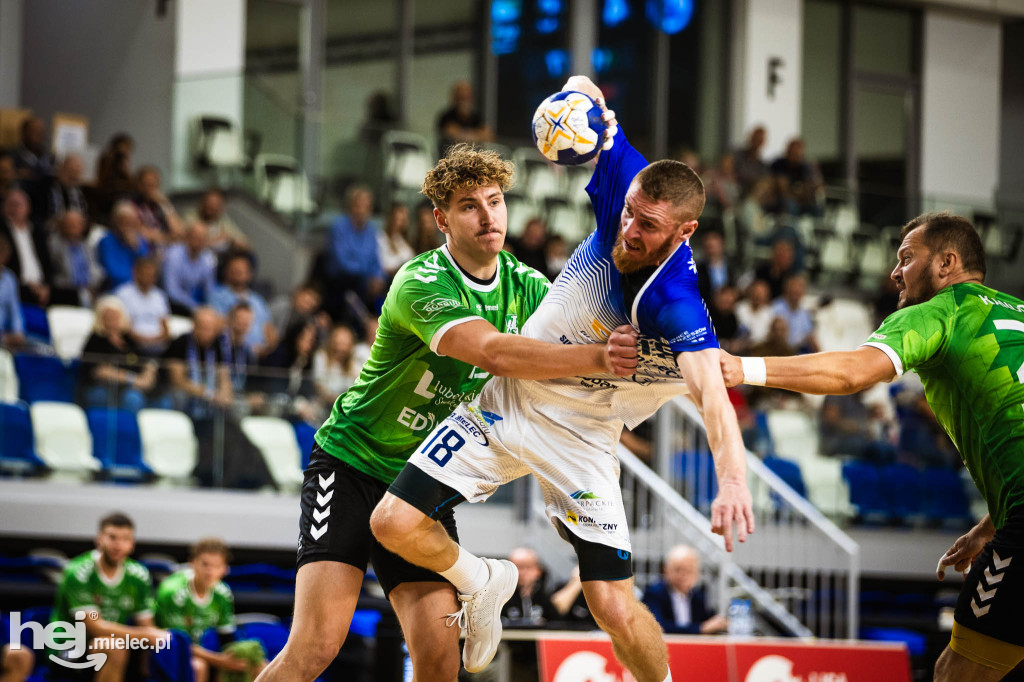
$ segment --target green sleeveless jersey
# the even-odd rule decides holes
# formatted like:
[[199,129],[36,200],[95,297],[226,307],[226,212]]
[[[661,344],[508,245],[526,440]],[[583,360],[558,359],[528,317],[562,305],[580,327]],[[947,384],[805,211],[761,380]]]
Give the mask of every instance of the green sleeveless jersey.
[[133,620],[153,615],[150,573],[143,565],[129,558],[125,560],[117,575],[109,579],[99,571],[99,550],[92,550],[72,559],[64,569],[56,594],[52,620],[74,622],[74,614],[81,610],[97,610],[103,620],[120,624],[131,624]]
[[899,374],[912,369],[921,376],[926,398],[938,421],[954,443],[986,502],[995,528],[1002,528],[1009,511],[1024,501],[1024,319],[1024,301],[979,284],[963,283],[944,288],[929,301],[899,310],[887,318],[866,343],[887,353]]
[[236,627],[235,622],[233,596],[229,587],[220,581],[209,590],[203,599],[198,598],[192,588],[193,572],[189,569],[171,574],[161,583],[157,591],[155,620],[158,627],[170,629],[175,628],[185,631],[194,643],[200,643],[204,631],[213,627],[223,634],[233,633]]
[[502,332],[519,334],[519,328],[538,307],[550,285],[544,276],[504,251],[499,253],[496,275],[489,284],[480,284],[465,275],[444,246],[412,258],[396,275],[384,304],[374,345],[356,383],[336,400],[331,414],[314,436],[321,449],[376,479],[391,484],[421,440],[461,403],[473,400],[490,377],[486,372],[456,359],[439,355],[436,351],[443,335],[454,326],[475,319],[485,319]]

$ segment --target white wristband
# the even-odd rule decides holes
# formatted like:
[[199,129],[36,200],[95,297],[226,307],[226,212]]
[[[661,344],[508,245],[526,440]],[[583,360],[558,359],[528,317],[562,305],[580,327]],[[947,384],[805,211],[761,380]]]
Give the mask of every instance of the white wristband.
[[766,384],[767,376],[766,364],[764,358],[760,357],[740,357],[744,376],[743,380],[747,385],[763,386]]

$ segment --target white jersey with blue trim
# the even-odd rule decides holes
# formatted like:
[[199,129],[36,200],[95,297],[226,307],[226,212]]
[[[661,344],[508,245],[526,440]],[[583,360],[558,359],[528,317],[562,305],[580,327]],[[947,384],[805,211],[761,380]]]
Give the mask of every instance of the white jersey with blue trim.
[[710,316],[697,288],[697,272],[689,242],[681,243],[644,283],[627,311],[622,278],[611,257],[618,234],[626,191],[635,175],[648,163],[626,140],[620,128],[611,150],[603,151],[587,189],[595,212],[597,229],[577,248],[538,309],[523,327],[522,335],[554,343],[575,344],[603,342],[616,327],[628,323],[639,331],[638,347],[639,365],[633,376],[621,377],[610,374],[530,382],[539,399],[601,420],[614,419],[631,428],[650,417],[666,401],[687,391],[675,358],[678,353],[719,347]]

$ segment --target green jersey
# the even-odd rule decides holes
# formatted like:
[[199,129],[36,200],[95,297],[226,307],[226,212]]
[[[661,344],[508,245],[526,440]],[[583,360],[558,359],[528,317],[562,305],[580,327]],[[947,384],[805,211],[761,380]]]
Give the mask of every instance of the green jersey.
[[111,579],[101,573],[98,565],[100,558],[98,550],[92,550],[71,560],[65,568],[57,592],[51,620],[74,622],[74,614],[82,610],[89,611],[98,610],[102,619],[114,623],[129,624],[134,620],[152,615],[154,606],[151,591],[150,573],[143,565],[131,559],[126,559],[115,576]]
[[190,568],[173,574],[165,579],[158,588],[156,598],[156,626],[164,628],[175,628],[187,632],[193,643],[200,643],[203,633],[208,629],[215,627],[220,634],[229,634],[235,631],[235,622],[233,596],[229,587],[221,581],[208,590],[204,598],[200,599],[196,594],[193,587],[193,573]]
[[963,283],[944,288],[929,301],[902,309],[888,317],[866,343],[887,353],[899,374],[912,369],[920,375],[925,389],[925,396],[939,423],[951,438],[985,500],[995,527],[1001,529],[1009,511],[1024,501],[1024,329],[1024,302],[979,284]]
[[495,278],[486,284],[469,277],[456,263],[445,246],[412,258],[396,275],[384,304],[374,345],[356,383],[336,400],[331,414],[316,434],[316,442],[323,450],[384,483],[392,482],[422,439],[461,403],[473,400],[490,377],[486,372],[456,359],[439,355],[436,350],[443,335],[455,325],[477,319],[487,320],[501,332],[516,333],[541,302],[550,285],[543,275],[518,261],[505,251],[499,253]]

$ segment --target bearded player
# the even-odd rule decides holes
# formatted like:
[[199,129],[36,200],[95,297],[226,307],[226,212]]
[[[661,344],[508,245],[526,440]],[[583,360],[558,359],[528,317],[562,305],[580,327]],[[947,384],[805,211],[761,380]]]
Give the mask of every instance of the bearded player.
[[[302,490],[294,621],[285,647],[257,679],[262,680],[313,680],[333,661],[346,637],[369,560],[396,613],[406,638],[417,681],[455,681],[459,669],[458,632],[446,627],[443,614],[457,609],[454,588],[435,573],[410,564],[382,548],[369,531],[370,513],[423,437],[461,402],[473,399],[491,375],[547,378],[606,372],[629,374],[636,368],[634,340],[630,334],[616,332],[605,345],[567,346],[518,336],[518,329],[533,313],[551,286],[544,277],[503,250],[507,218],[503,192],[511,185],[513,168],[495,153],[457,145],[426,176],[422,191],[434,204],[434,216],[447,244],[415,257],[398,272],[384,304],[375,343],[355,385],[337,399],[330,417],[318,431]],[[456,537],[454,515],[443,514],[444,527]]]
[[[409,561],[442,574],[457,587],[464,609],[452,618],[467,624],[463,660],[468,671],[481,670],[492,659],[501,636],[500,609],[515,588],[516,576],[511,563],[478,558],[459,546],[435,519],[462,501],[482,502],[504,483],[533,472],[544,494],[548,518],[577,553],[586,601],[598,624],[610,635],[616,656],[640,682],[670,680],[666,648],[655,618],[634,596],[629,537],[619,483],[619,464],[615,454],[622,426],[635,427],[668,400],[687,391],[703,413],[718,475],[719,493],[712,505],[712,527],[732,550],[734,526],[741,542],[755,529],[740,431],[719,370],[720,352],[708,312],[698,292],[696,270],[688,242],[705,203],[702,182],[690,168],[673,160],[649,164],[626,140],[609,113],[613,145],[601,153],[588,188],[598,227],[577,249],[538,310],[522,330],[525,336],[569,345],[590,344],[626,322],[639,330],[639,366],[632,376],[577,377],[548,380],[497,379],[486,386],[477,401],[456,410],[415,452],[373,515],[372,529],[382,544]],[[601,103],[601,92],[587,77],[575,76],[563,89],[580,91]]]
[[728,384],[746,383],[817,394],[852,394],[912,370],[920,374],[926,398],[937,419],[957,447],[966,466],[987,503],[989,513],[945,553],[937,566],[940,581],[949,565],[962,572],[970,569],[958,599],[951,641],[936,663],[935,680],[942,682],[965,680],[980,682],[1000,680],[1024,658],[1024,631],[1018,618],[1024,602],[1024,368],[1024,301],[984,286],[986,260],[980,237],[967,219],[945,213],[927,213],[912,220],[903,229],[897,264],[891,275],[900,290],[898,308],[858,350],[791,357],[745,358],[723,357],[723,374]]

